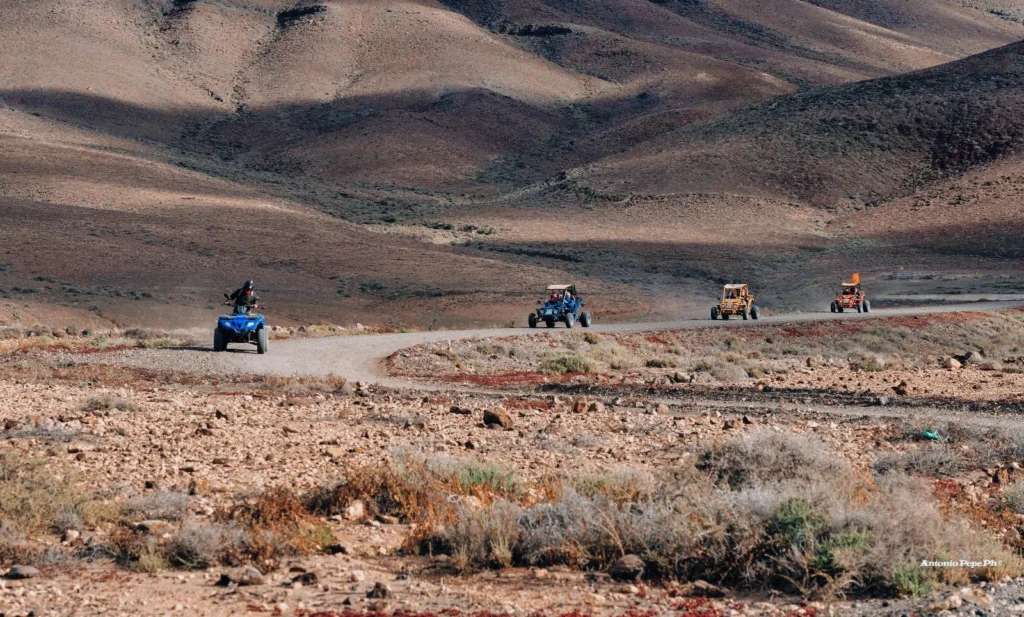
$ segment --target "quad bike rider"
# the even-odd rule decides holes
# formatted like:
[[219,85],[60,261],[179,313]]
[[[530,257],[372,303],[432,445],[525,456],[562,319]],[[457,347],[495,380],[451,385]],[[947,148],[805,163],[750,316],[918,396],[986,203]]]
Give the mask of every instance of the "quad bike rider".
[[232,314],[218,316],[218,324],[214,331],[213,344],[214,351],[219,352],[226,351],[230,343],[239,343],[256,344],[257,354],[265,354],[268,348],[269,336],[267,324],[263,315],[250,313],[252,309],[257,308],[259,298],[255,295],[253,282],[249,279],[242,287],[229,294],[225,294],[225,305],[233,306]]
[[224,304],[234,307],[234,313],[241,313],[248,314],[252,308],[258,308],[258,302],[259,298],[254,294],[254,284],[252,280],[246,280],[242,287],[236,290],[229,295],[226,295],[227,300]]

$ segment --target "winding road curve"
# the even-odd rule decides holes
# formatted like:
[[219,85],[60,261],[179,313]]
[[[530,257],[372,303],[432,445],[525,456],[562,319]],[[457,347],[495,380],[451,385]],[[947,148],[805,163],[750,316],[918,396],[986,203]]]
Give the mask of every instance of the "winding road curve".
[[[190,370],[217,373],[274,374],[278,375],[309,376],[339,375],[350,380],[397,387],[424,384],[387,376],[383,362],[393,352],[421,344],[474,337],[527,336],[564,331],[564,327],[552,330],[542,327],[537,329],[520,328],[463,330],[345,336],[279,341],[272,341],[268,353],[262,356],[256,354],[251,346],[238,346],[226,353],[213,353],[210,349],[134,350],[123,352],[117,362],[152,369]],[[831,320],[872,319],[890,316],[960,312],[989,312],[1024,306],[1024,300],[1013,300],[906,308],[878,309],[869,314],[798,313],[764,317],[758,321],[693,319],[683,321],[595,325],[591,330],[599,332],[634,332],[676,329],[752,327],[757,324],[801,323]]]

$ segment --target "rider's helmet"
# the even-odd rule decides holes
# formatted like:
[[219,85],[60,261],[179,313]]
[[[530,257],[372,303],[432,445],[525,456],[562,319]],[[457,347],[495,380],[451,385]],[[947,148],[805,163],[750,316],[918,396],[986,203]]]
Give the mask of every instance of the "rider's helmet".
[[243,286],[243,290],[249,292],[253,290],[254,288],[254,284],[252,280],[247,280],[244,284]]

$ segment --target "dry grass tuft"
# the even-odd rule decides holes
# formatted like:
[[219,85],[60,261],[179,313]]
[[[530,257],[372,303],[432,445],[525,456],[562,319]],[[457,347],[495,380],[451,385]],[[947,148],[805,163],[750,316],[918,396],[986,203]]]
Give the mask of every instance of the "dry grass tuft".
[[124,398],[110,395],[106,395],[99,397],[94,397],[89,399],[82,405],[81,410],[89,412],[115,410],[120,411],[138,411],[139,407],[137,404]]

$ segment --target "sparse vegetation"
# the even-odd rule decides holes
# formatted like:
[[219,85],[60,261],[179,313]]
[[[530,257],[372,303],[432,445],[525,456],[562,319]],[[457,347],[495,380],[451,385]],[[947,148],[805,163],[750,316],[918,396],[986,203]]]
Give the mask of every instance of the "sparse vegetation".
[[[662,479],[655,492],[620,504],[600,492],[586,496],[571,488],[562,489],[551,501],[525,507],[503,499],[482,510],[458,509],[457,523],[437,539],[466,568],[559,564],[585,568],[604,568],[624,552],[640,555],[653,576],[709,579],[747,587],[786,587],[811,596],[870,590],[885,593],[924,593],[933,583],[995,578],[1022,570],[1020,560],[981,533],[960,533],[957,521],[945,520],[925,487],[904,476],[892,476],[877,486],[867,501],[847,472],[845,485],[829,475],[830,468],[819,470],[820,456],[793,456],[794,441],[766,442],[760,445],[777,445],[791,455],[742,464],[743,472],[722,474],[725,492],[715,490],[715,474],[685,473]],[[982,571],[930,571],[915,564],[940,555],[965,555],[978,550],[1001,555],[1003,566]],[[784,460],[798,466],[780,478],[773,477]],[[730,445],[732,454],[748,449],[749,443]],[[734,461],[731,455],[710,457],[719,461]],[[743,478],[739,484],[731,484],[729,478]]]
[[565,354],[548,358],[542,361],[540,365],[540,370],[544,372],[560,374],[571,373],[592,373],[596,371],[596,363],[592,360],[583,356],[571,354]]
[[98,411],[109,411],[113,410],[120,411],[138,411],[139,407],[137,404],[121,397],[110,395],[90,398],[81,407],[83,411],[93,412]]

